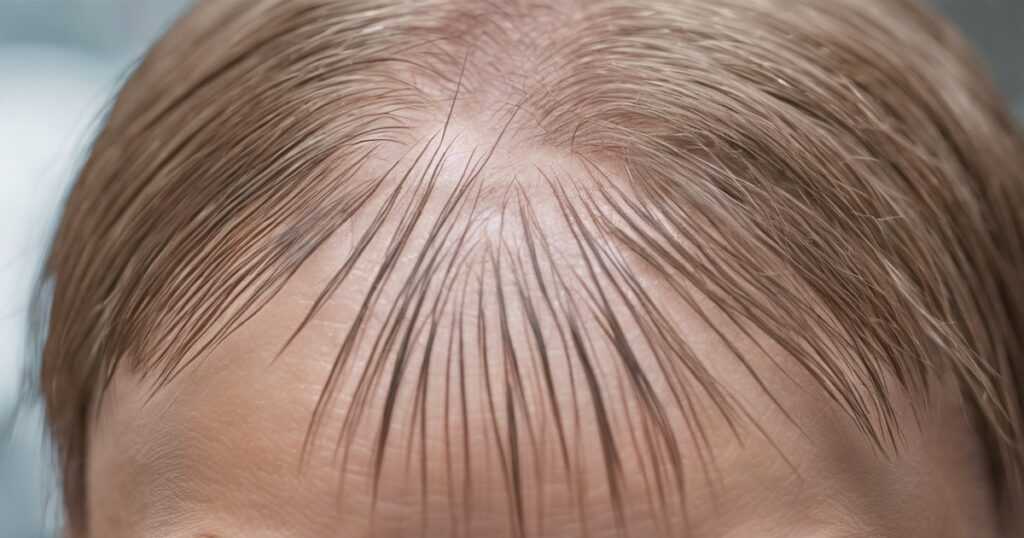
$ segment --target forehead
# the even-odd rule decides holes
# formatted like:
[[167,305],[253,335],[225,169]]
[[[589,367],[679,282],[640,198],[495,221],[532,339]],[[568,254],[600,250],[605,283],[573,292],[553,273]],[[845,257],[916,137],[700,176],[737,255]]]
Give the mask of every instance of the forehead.
[[[597,212],[616,213],[599,195],[601,175],[557,156],[543,156],[544,167],[520,167],[522,149],[493,154],[489,175],[460,198],[477,151],[470,145],[426,146],[398,157],[403,166],[390,169],[387,158],[366,165],[388,187],[371,197],[366,210],[332,236],[269,303],[208,355],[159,390],[132,372],[119,372],[92,434],[88,479],[92,528],[101,536],[464,536],[679,536],[756,536],[843,533],[942,536],[951,522],[904,515],[941,512],[961,496],[922,495],[981,475],[968,427],[950,393],[941,393],[919,428],[913,428],[909,402],[893,388],[897,424],[908,426],[897,456],[882,455],[794,359],[765,335],[733,321],[693,288],[675,286],[601,233]],[[454,126],[467,139],[489,140],[487,135]],[[347,277],[326,296],[341,267]],[[418,179],[402,185],[402,169]],[[935,443],[939,431],[954,443]]]

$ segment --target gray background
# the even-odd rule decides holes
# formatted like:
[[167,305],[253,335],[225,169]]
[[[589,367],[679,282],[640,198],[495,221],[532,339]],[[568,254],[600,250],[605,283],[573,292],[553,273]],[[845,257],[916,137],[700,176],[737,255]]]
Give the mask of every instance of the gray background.
[[[52,535],[58,503],[54,494],[52,465],[45,444],[38,404],[27,399],[23,373],[29,354],[25,350],[26,305],[31,282],[44,250],[46,238],[58,208],[58,201],[97,126],[97,118],[133,62],[188,1],[179,0],[0,0],[0,299],[0,415],[0,538],[32,538]],[[1006,95],[1014,102],[1018,116],[1024,119],[1024,0],[932,0],[936,6],[955,20],[976,45]]]

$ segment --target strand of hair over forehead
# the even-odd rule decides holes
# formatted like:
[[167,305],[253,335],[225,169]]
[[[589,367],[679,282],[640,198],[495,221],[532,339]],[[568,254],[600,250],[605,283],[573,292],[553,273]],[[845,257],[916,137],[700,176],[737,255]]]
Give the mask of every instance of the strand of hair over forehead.
[[[474,510],[468,409],[486,409],[491,419],[486,437],[505,484],[514,534],[525,535],[535,509],[523,493],[542,471],[523,462],[535,461],[546,425],[553,425],[563,471],[583,483],[581,423],[595,424],[607,489],[619,526],[624,528],[623,455],[636,453],[649,495],[664,521],[687,496],[676,416],[698,440],[697,459],[714,468],[697,400],[706,398],[738,433],[746,411],[711,377],[665,309],[681,300],[720,332],[701,301],[707,299],[752,343],[762,333],[793,357],[881,450],[900,444],[887,377],[916,394],[926,394],[933,375],[954,375],[981,415],[1007,478],[1017,480],[1021,423],[1015,383],[1024,296],[1010,285],[1013,272],[1024,266],[1019,205],[1020,147],[946,30],[905,2],[761,2],[600,2],[546,9],[538,5],[381,5],[377,2],[261,2],[235,14],[229,2],[202,7],[211,14],[159,45],[126,88],[72,194],[49,265],[58,282],[44,366],[51,416],[65,458],[82,457],[87,430],[75,416],[125,361],[163,387],[258,312],[319,247],[357,215],[372,215],[367,229],[293,335],[296,340],[377,242],[386,248],[341,343],[310,427],[307,447],[322,435],[341,382],[355,383],[335,439],[343,461],[376,394],[387,395],[373,426],[376,480],[384,473],[386,447],[404,441],[419,464],[426,498],[428,411],[442,408],[449,489],[467,519]],[[451,177],[452,115],[458,102],[487,101],[496,94],[506,97],[489,118],[506,126],[492,143],[479,145],[437,214],[424,210],[442,175]],[[586,178],[565,176],[536,163],[545,184],[536,192],[487,168],[493,153],[510,139],[527,139],[568,151],[589,170]],[[567,262],[536,217],[538,195],[555,202],[575,254]],[[367,178],[367,164],[384,146],[407,145],[413,163]],[[443,126],[427,138],[415,138],[410,119],[425,110],[442,111]],[[673,298],[651,296],[637,264],[667,283]],[[413,402],[405,441],[392,435],[402,402]],[[573,398],[562,401],[553,365],[561,360]],[[479,382],[485,402],[467,401],[467,383]],[[626,427],[615,426],[611,407],[626,409]],[[479,381],[465,376],[473,361],[485,370]],[[726,346],[746,364],[736,342],[719,332]],[[408,242],[423,229],[428,238],[412,252]],[[364,327],[380,313],[384,326],[371,334]],[[398,287],[397,300],[382,302],[387,286]],[[442,389],[431,388],[436,370],[444,370]],[[640,365],[643,352],[652,355],[656,370]],[[392,278],[400,264],[410,275],[399,283]],[[653,390],[654,378],[667,385],[667,395]]]

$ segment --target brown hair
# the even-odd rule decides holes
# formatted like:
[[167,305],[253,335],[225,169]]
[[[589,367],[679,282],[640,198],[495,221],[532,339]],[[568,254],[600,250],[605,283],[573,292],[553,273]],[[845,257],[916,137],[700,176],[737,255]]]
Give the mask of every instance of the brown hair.
[[[598,317],[613,348],[633,390],[654,422],[666,406],[686,404],[656,399],[630,345],[621,339],[612,301],[623,302],[671,377],[688,375],[712,395],[694,355],[634,274],[637,262],[655,270],[689,304],[697,292],[735,319],[766,334],[793,355],[880,448],[893,446],[898,435],[884,378],[891,375],[907,390],[921,394],[937,374],[955,375],[990,448],[995,484],[1008,502],[1020,502],[1024,441],[1021,395],[1024,349],[1024,145],[1002,102],[958,34],[911,0],[776,0],[533,2],[305,1],[203,2],[160,41],[126,84],[69,197],[47,266],[54,288],[43,357],[42,386],[62,465],[66,508],[72,528],[84,528],[86,448],[92,416],[113,373],[122,368],[166,382],[218,343],[261,307],[329,236],[361,209],[374,215],[365,246],[385,219],[400,219],[398,232],[362,304],[371,309],[421,211],[444,157],[455,102],[503,127],[454,187],[394,306],[392,331],[368,361],[364,390],[387,382],[389,402],[413,379],[402,343],[449,309],[478,307],[436,290],[466,287],[475,278],[462,261],[483,259],[489,279],[508,279],[543,292],[547,304],[520,297],[527,320],[549,308],[551,320],[511,349],[537,348],[543,361],[545,339],[563,338],[596,404],[602,391],[574,319]],[[584,187],[579,178],[550,177],[543,196],[509,182],[487,181],[489,155],[511,138],[566,152],[593,172]],[[555,257],[530,214],[538,196],[553,197],[579,247],[583,273],[558,276],[530,262]],[[454,216],[489,203],[516,218],[526,241],[505,246],[499,237],[478,243]],[[389,169],[393,182],[358,180],[363,164],[384,146],[413,147],[425,140],[416,162],[433,172],[418,178]],[[616,445],[609,431],[601,431],[612,491]],[[307,323],[349,274],[346,262],[307,318]],[[414,125],[443,124],[431,137],[416,137]],[[499,369],[519,359],[514,353],[492,359]],[[353,351],[348,338],[337,355],[340,366]],[[661,450],[671,459],[672,433],[666,432]],[[377,443],[388,443],[386,416]]]

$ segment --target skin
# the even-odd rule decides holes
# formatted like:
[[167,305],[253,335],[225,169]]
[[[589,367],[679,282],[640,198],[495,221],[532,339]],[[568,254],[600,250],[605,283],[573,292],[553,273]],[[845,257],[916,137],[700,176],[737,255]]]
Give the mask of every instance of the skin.
[[[368,397],[367,417],[344,450],[337,450],[339,428],[354,397],[353,375],[344,376],[305,458],[303,449],[311,419],[340,342],[353,319],[385,247],[376,240],[354,274],[289,348],[277,355],[333,273],[349,255],[369,215],[338,231],[264,309],[209,355],[159,391],[136,372],[119,371],[91,432],[88,463],[89,536],[115,538],[393,536],[513,536],[515,523],[493,429],[507,431],[502,372],[485,371],[477,353],[466,368],[467,415],[444,412],[445,369],[430,369],[423,434],[417,429],[411,388],[398,401],[376,493],[374,489],[374,436],[382,408],[381,390]],[[891,386],[903,435],[895,452],[882,453],[797,365],[796,360],[755,332],[752,339],[708,303],[711,325],[681,300],[669,299],[665,309],[717,383],[736,399],[738,412],[730,422],[698,388],[691,391],[700,412],[692,418],[673,407],[668,417],[678,442],[685,494],[671,483],[674,466],[630,439],[638,432],[636,397],[616,388],[616,366],[599,361],[612,432],[621,450],[622,530],[618,527],[593,414],[595,401],[581,392],[574,406],[565,349],[552,343],[558,406],[568,418],[578,409],[582,418],[568,441],[575,472],[563,469],[555,427],[538,391],[528,392],[525,406],[536,419],[537,448],[520,438],[524,535],[532,537],[611,536],[774,537],[996,537],[995,520],[983,453],[953,384],[937,378],[929,406]],[[516,164],[526,151],[548,169],[582,176],[578,163],[513,143],[490,164],[538,193],[544,189],[540,175]],[[460,134],[438,190],[450,192],[474,146],[466,140],[490,141],[494,133],[475,126],[453,126]],[[554,248],[564,253],[568,268],[579,253],[553,203],[536,195],[538,215]],[[467,297],[485,296],[487,357],[498,357],[493,285],[480,291],[470,282]],[[375,335],[399,284],[388,284],[366,334]],[[517,238],[515,229],[489,217],[477,233]],[[672,297],[666,285],[641,268],[638,278],[657,297]],[[481,387],[489,376],[498,393],[495,423]],[[746,357],[752,369],[745,369],[714,327]],[[536,362],[523,360],[522,377],[537,380]],[[666,383],[652,374],[659,397],[671,402]],[[439,330],[444,342],[460,324],[446,320]],[[425,232],[415,234],[407,250],[414,254],[423,243]],[[441,197],[427,205],[426,220],[440,211]],[[395,155],[383,155],[369,171],[384,169]],[[610,350],[603,339],[595,339],[594,357]],[[522,334],[522,318],[512,317],[513,336]],[[641,353],[641,363],[653,372],[651,353]],[[664,491],[659,494],[654,475],[664,477]],[[639,342],[636,327],[627,327],[630,340]],[[588,331],[600,329],[591,319],[583,319]],[[762,390],[750,370],[757,373],[769,392]],[[470,349],[481,342],[469,335]]]

